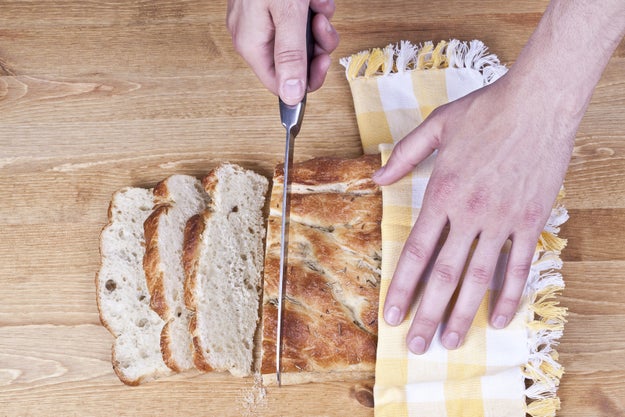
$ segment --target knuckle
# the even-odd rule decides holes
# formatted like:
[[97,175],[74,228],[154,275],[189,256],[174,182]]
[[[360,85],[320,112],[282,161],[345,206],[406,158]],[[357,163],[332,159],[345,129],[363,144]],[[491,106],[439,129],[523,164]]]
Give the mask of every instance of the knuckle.
[[397,302],[406,302],[404,301],[412,299],[413,289],[414,287],[408,282],[401,282],[395,279],[391,283],[388,294],[387,298],[388,298]]
[[527,280],[530,272],[530,264],[517,264],[509,267],[508,272],[508,277],[513,280],[517,281],[521,281],[523,282]]
[[413,240],[408,240],[404,247],[404,253],[408,260],[417,263],[426,263],[429,259],[429,251],[421,244]]
[[235,24],[233,19],[229,16],[228,16],[226,20],[226,27],[229,34],[233,37],[234,37],[235,33]]
[[435,328],[438,326],[438,321],[432,318],[422,314],[417,314],[414,318],[412,326],[417,326],[421,328],[426,328],[430,329]]
[[332,17],[335,11],[335,5],[334,1],[327,1],[311,0],[310,6],[315,12],[324,14],[328,18]]
[[406,165],[412,168],[416,166],[414,162],[410,161],[409,157],[410,153],[408,147],[408,140],[404,139],[398,142],[395,146],[392,156],[395,160],[395,162],[402,166]]
[[276,65],[283,65],[293,63],[301,63],[305,61],[305,54],[303,50],[295,49],[291,49],[289,50],[277,51],[274,58]]
[[456,189],[458,180],[457,176],[451,174],[447,174],[437,178],[433,179],[429,188],[429,196],[431,200],[435,205],[439,207],[443,205],[453,196]]
[[238,20],[239,19],[237,13],[235,12],[229,7],[228,9],[228,13],[226,15],[226,27],[231,36],[232,35],[236,32],[236,31]]
[[231,37],[233,48],[238,54],[245,58],[251,53],[253,53],[250,47],[250,43],[245,40],[245,35],[239,32],[234,28],[231,33]]
[[479,213],[485,210],[488,205],[489,201],[488,193],[482,189],[471,193],[465,205],[468,212],[475,214]]
[[458,313],[454,312],[450,320],[450,327],[452,327],[460,333],[465,333],[466,329],[470,328],[474,320],[474,316],[464,313]]
[[454,268],[449,265],[443,264],[436,264],[432,271],[432,278],[442,283],[449,284],[453,284],[457,282],[459,277],[457,273]]
[[239,14],[237,9],[234,4],[230,1],[228,1],[226,17],[225,22],[228,32],[232,35],[235,29]]
[[499,309],[503,312],[515,312],[519,303],[519,298],[507,296],[502,296],[498,301],[498,305]]
[[481,286],[486,285],[489,283],[492,277],[493,273],[491,269],[487,267],[478,265],[470,268],[468,275],[470,281]]
[[545,208],[541,203],[535,202],[529,202],[525,207],[522,214],[522,221],[524,226],[533,228],[542,227],[543,218],[545,213]]
[[232,44],[234,49],[239,55],[243,55],[244,50],[244,46],[236,32],[232,31],[234,32],[231,32]]

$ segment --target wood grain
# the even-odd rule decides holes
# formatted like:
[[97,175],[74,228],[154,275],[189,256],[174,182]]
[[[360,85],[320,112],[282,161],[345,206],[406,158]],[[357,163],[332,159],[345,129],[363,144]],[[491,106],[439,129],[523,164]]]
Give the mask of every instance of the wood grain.
[[[233,51],[225,23],[226,2],[202,0],[111,1],[41,0],[0,0],[0,416],[220,415],[225,416],[373,416],[372,409],[366,406],[373,381],[269,388],[264,398],[252,379],[239,380],[226,375],[189,373],[132,388],[122,385],[112,372],[110,361],[111,336],[99,323],[94,296],[94,275],[98,267],[98,237],[112,192],[125,185],[150,186],[171,173],[202,175],[225,159],[270,175],[274,165],[282,159],[283,145],[275,97],[266,92],[241,58]],[[561,386],[562,416],[620,416],[625,414],[625,303],[625,244],[625,45],[623,41],[606,69],[580,128],[566,183],[566,204],[572,216],[560,233],[570,241],[563,255],[567,286],[561,300],[571,313],[559,351],[566,370]],[[361,151],[351,97],[338,58],[366,48],[409,39],[416,42],[451,38],[482,39],[506,64],[512,64],[540,17],[548,1],[482,1],[452,0],[440,2],[371,1],[346,0],[338,2],[334,21],[342,39],[323,89],[310,95],[306,120],[297,142],[296,160],[328,155],[357,156]]]

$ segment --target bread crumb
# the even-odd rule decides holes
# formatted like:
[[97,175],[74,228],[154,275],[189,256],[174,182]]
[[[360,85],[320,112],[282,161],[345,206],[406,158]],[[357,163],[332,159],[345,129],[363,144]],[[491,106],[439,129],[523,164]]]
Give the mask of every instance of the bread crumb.
[[242,397],[241,401],[244,412],[243,417],[250,417],[257,416],[261,411],[267,407],[266,393],[266,389],[262,384],[262,375],[258,372],[254,374],[254,380],[253,384],[249,389],[245,388],[241,390]]

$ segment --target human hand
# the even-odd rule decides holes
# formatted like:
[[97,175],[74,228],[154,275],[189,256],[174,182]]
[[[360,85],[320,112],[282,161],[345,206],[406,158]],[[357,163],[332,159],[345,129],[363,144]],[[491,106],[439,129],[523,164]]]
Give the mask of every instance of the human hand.
[[[451,350],[462,344],[493,276],[501,249],[509,238],[512,243],[505,272],[504,283],[492,310],[490,321],[495,328],[504,328],[515,314],[524,288],[539,236],[548,218],[566,172],[572,151],[575,133],[583,114],[584,102],[579,108],[545,88],[538,88],[534,79],[513,70],[493,84],[435,110],[423,123],[397,144],[386,165],[377,172],[373,179],[380,185],[387,185],[399,180],[436,149],[438,153],[419,216],[403,249],[388,291],[384,307],[384,318],[389,325],[398,325],[403,321],[414,299],[417,286],[433,256],[444,229],[449,224],[449,232],[433,264],[432,271],[408,333],[406,342],[413,353],[420,354],[425,352],[445,314],[467,264],[458,296],[441,335],[442,345]],[[477,243],[471,257],[470,251],[476,238]]]
[[236,51],[246,60],[265,87],[282,99],[287,104],[294,105],[301,101],[305,93],[307,76],[306,26],[309,6],[315,13],[312,24],[312,30],[315,41],[314,57],[310,65],[310,72],[308,80],[308,90],[313,91],[322,86],[330,64],[330,54],[338,45],[338,34],[330,22],[335,10],[334,0],[228,0],[227,24]]

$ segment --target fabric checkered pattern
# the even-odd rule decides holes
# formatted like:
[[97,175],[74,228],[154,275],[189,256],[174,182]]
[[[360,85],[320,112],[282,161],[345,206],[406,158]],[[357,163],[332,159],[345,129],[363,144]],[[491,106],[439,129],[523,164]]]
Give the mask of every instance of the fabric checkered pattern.
[[[566,210],[558,204],[555,208],[538,245],[522,304],[517,315],[505,329],[496,330],[488,325],[489,304],[502,281],[508,248],[502,251],[497,273],[461,349],[449,351],[442,347],[437,334],[425,355],[415,355],[408,351],[405,342],[410,319],[395,327],[386,325],[382,316],[382,306],[399,255],[419,212],[436,156],[432,155],[407,176],[393,185],[383,187],[382,264],[376,380],[374,391],[376,417],[429,416],[493,416],[553,416],[559,407],[556,391],[562,371],[554,349],[563,330],[566,310],[558,305],[557,296],[564,284],[558,270],[561,265],[558,255],[566,242],[556,236],[560,226],[567,218]],[[352,92],[357,120],[364,151],[370,153],[382,152],[382,163],[386,163],[394,144],[425,119],[436,107],[461,97],[495,80],[507,71],[479,40],[468,43],[453,40],[435,45],[429,42],[419,47],[404,41],[386,48],[360,52],[342,60]],[[416,299],[408,316],[412,318],[419,303]]]

